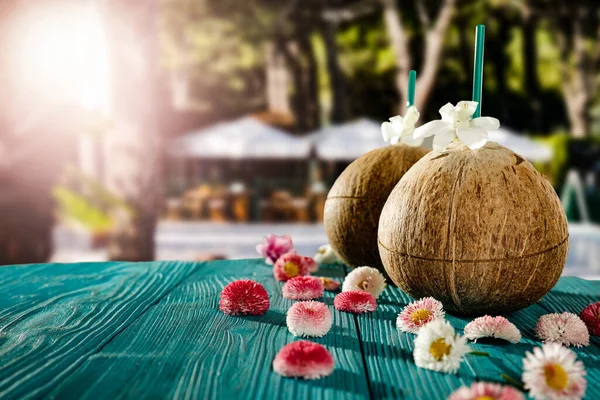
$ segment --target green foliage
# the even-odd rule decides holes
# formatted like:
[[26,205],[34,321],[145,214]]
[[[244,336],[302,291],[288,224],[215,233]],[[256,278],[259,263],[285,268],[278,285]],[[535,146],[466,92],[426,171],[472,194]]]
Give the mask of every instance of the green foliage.
[[58,186],[53,191],[53,195],[58,205],[58,210],[60,217],[70,222],[75,222],[79,224],[83,227],[91,231],[96,232],[109,230],[112,226],[112,221],[108,214],[92,204],[90,201],[83,196],[63,186]]
[[[538,137],[534,139],[548,146],[553,150],[553,156],[549,165],[549,178],[554,187],[558,189],[563,185],[567,171],[567,167],[569,159],[569,145],[570,137],[568,133],[563,131],[559,131],[547,137]],[[544,166],[538,163],[537,162],[536,167],[539,170],[544,170]]]

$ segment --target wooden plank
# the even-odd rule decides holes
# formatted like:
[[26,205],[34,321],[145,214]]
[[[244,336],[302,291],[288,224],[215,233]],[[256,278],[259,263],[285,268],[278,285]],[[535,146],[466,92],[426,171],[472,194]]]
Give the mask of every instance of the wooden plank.
[[90,356],[101,348],[195,270],[197,263],[167,262],[163,263],[101,263],[49,264],[14,266],[0,268],[0,341],[0,398],[23,398],[42,397]]
[[[286,329],[285,314],[292,302],[281,297],[282,284],[274,280],[271,268],[259,260],[209,262],[93,356],[56,388],[50,395],[63,398],[122,398],[233,399],[237,398],[318,399],[359,399],[370,398],[355,324],[352,315],[333,311],[333,293],[327,293],[323,301],[331,306],[334,322],[332,330],[323,338],[311,339],[326,346],[332,352],[337,367],[330,377],[314,381],[299,380],[281,377],[272,371],[271,364],[276,352],[284,345],[296,339]],[[232,280],[250,278],[262,283],[270,294],[272,307],[263,317],[237,317],[227,316],[218,310],[219,293]],[[322,268],[321,275],[336,277],[341,281],[345,271],[340,267]]]
[[[563,278],[552,292],[536,304],[523,310],[505,316],[521,330],[523,337],[521,343],[516,344],[500,341],[481,341],[471,344],[474,350],[490,352],[490,357],[468,356],[456,376],[423,370],[415,367],[412,355],[414,335],[397,331],[395,324],[396,316],[405,305],[413,300],[396,287],[388,287],[382,295],[376,313],[357,317],[373,394],[374,398],[432,399],[445,398],[462,384],[471,384],[474,380],[492,381],[504,383],[500,375],[505,372],[519,380],[522,373],[522,359],[526,352],[542,343],[535,337],[534,328],[539,317],[549,312],[560,312],[567,311],[578,313],[586,305],[593,301],[599,301],[600,289],[600,282],[591,282],[573,278]],[[585,365],[588,375],[588,389],[586,398],[600,398],[600,358],[596,355],[600,349],[598,337],[592,339],[591,346],[574,350]],[[474,318],[462,316],[446,315],[449,321],[462,335],[465,325]]]

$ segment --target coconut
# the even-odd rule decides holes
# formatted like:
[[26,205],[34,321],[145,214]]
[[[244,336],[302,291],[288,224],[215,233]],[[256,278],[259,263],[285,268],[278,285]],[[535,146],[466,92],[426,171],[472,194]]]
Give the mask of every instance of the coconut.
[[429,151],[427,149],[402,145],[391,145],[368,152],[351,163],[338,178],[329,192],[325,203],[324,218],[325,229],[329,243],[334,251],[343,262],[351,267],[364,266],[374,267],[385,273],[377,248],[377,231],[380,212],[387,198],[394,187],[409,168]]
[[425,156],[408,171],[391,193],[382,211],[378,231],[379,251],[387,273],[398,286],[414,298],[431,296],[441,301],[446,309],[465,314],[498,314],[523,308],[534,303],[544,296],[557,282],[565,264],[568,247],[567,219],[553,187],[530,163],[514,152],[496,143],[488,142],[483,148],[472,150],[461,144],[451,144],[443,152],[433,152]]

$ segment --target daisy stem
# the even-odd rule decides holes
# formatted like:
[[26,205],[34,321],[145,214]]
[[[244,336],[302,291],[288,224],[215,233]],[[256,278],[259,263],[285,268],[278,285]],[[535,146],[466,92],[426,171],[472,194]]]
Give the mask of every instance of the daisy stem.
[[502,373],[501,376],[506,382],[520,389],[520,390],[524,390],[524,384],[517,380],[504,373]]
[[489,353],[488,352],[476,351],[471,351],[470,354],[477,356],[484,356],[489,357]]

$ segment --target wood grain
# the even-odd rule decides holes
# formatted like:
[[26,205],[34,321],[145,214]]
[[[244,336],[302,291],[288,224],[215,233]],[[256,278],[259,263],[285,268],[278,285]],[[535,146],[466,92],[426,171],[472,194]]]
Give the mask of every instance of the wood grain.
[[[284,378],[272,372],[271,363],[276,353],[283,345],[295,340],[285,325],[285,313],[293,301],[281,297],[281,284],[273,279],[272,270],[261,261],[216,261],[205,265],[101,350],[88,359],[78,370],[67,378],[51,393],[51,397],[70,398],[131,398],[222,399],[246,398],[309,399],[355,399],[370,398],[355,323],[352,315],[334,312],[332,305],[333,293],[326,293],[324,301],[331,306],[334,323],[332,330],[323,338],[310,339],[325,345],[332,353],[337,365],[332,376],[316,381],[308,381]],[[217,310],[219,293],[226,284],[240,278],[253,279],[263,284],[270,294],[271,306],[266,315],[257,317],[230,317]],[[323,275],[336,277],[341,280],[344,274],[340,267],[326,269]]]
[[194,270],[196,264],[172,262],[159,263],[139,263],[135,264],[113,263],[46,264],[3,267],[0,271],[2,284],[0,290],[0,398],[33,398],[45,396],[49,390],[71,373],[83,362],[142,314]]

